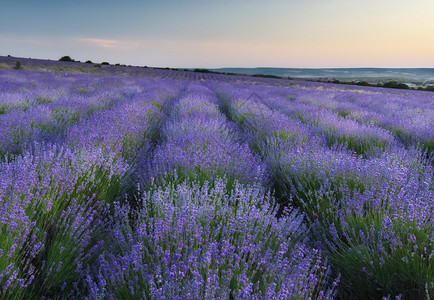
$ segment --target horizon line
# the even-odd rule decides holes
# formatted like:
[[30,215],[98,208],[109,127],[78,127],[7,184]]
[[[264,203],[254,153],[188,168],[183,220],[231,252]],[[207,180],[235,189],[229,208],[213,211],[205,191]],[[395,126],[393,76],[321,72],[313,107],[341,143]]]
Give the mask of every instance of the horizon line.
[[[339,66],[317,67],[298,67],[276,66],[255,66],[251,67],[241,66],[227,66],[209,67],[197,66],[179,67],[159,66],[139,65],[135,65],[120,63],[114,63],[110,62],[109,65],[114,65],[119,64],[123,66],[137,67],[160,68],[186,69],[250,69],[310,69],[314,70],[327,69],[434,69],[434,66],[426,67],[428,66],[410,66],[412,67],[404,66],[393,67],[387,66],[347,66],[343,67]],[[0,57],[21,59],[44,60],[59,62],[59,59],[46,58],[24,57],[14,56],[9,54],[7,55],[0,55]],[[73,62],[80,63],[86,63],[82,61],[76,60]],[[99,62],[91,62],[97,64]]]

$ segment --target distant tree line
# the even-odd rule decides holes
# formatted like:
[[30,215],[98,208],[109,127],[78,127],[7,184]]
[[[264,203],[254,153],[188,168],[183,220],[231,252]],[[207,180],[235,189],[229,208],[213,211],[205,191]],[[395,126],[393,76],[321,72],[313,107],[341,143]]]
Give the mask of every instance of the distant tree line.
[[[75,60],[73,59],[69,56],[62,56],[59,60],[59,61],[66,62],[80,62],[79,60]],[[88,60],[84,63],[91,64],[92,64],[94,63],[90,60]],[[109,63],[107,62],[102,62],[101,65],[109,65]]]
[[426,87],[410,88],[407,84],[398,82],[396,81],[389,81],[385,83],[381,83],[373,84],[369,83],[366,81],[360,81],[354,82],[356,81],[346,82],[337,80],[333,80],[332,83],[339,84],[355,85],[360,86],[383,87],[382,88],[404,89],[411,90],[409,89],[414,89],[426,91],[434,91],[434,85],[431,85]]
[[265,74],[255,74],[251,76],[255,77],[270,78],[281,79],[281,77],[275,75]]
[[[408,90],[417,88],[410,88],[407,84],[394,81],[390,81],[383,83],[372,84],[366,81],[355,81],[347,82],[338,80],[328,81],[337,84],[341,84],[363,86],[380,87],[385,88],[404,89]],[[208,69],[202,68],[197,68],[193,70],[193,72],[204,73],[220,74],[233,75],[240,75],[240,74],[212,71]],[[271,78],[280,79],[284,78],[275,75],[265,74],[255,74],[250,76],[255,77]],[[71,58],[70,56],[63,56],[58,60],[64,62],[81,62]],[[187,69],[169,68],[170,67],[163,68],[155,67],[152,69],[163,69],[179,71],[192,71]],[[417,90],[434,91],[434,84],[426,87],[418,87]],[[15,66],[13,68],[17,70],[22,69],[23,67],[20,61],[17,61]],[[107,62],[103,62],[100,64],[95,64],[95,67],[101,67],[101,65],[111,65]],[[115,66],[121,66],[126,67],[126,65],[117,63]],[[88,60],[84,63],[93,64],[93,61]],[[317,81],[322,82],[322,80],[309,80],[312,81]],[[289,77],[288,77],[289,80],[294,79]],[[132,67],[130,64],[128,67]],[[147,69],[147,66],[143,67]]]

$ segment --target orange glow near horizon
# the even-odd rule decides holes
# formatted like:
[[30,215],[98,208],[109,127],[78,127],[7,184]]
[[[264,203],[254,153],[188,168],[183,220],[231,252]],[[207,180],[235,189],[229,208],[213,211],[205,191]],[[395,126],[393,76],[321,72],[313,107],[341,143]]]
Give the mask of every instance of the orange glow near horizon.
[[[68,11],[58,6],[57,23],[49,18],[44,22],[39,22],[47,11],[42,7],[36,8],[20,19],[20,23],[6,17],[0,21],[1,55],[56,59],[66,54],[80,60],[105,61],[135,65],[214,68],[223,67],[403,67],[434,67],[434,0],[415,0],[411,2],[403,0],[367,0],[360,2],[341,0],[309,0],[301,2],[293,2],[282,0],[273,0],[266,3],[258,0],[225,2],[213,2],[189,0],[184,3],[167,0],[171,5],[163,3],[124,5],[109,1],[106,14],[94,15],[86,5],[82,11],[72,3]],[[81,13],[84,17],[78,22],[76,13]]]

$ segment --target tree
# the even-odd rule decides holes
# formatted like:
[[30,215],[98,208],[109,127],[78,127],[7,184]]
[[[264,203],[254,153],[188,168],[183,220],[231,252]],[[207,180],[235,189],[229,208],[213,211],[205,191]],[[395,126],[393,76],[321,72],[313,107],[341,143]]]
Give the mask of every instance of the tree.
[[72,62],[74,62],[74,60],[69,56],[64,56],[60,58],[59,61]]

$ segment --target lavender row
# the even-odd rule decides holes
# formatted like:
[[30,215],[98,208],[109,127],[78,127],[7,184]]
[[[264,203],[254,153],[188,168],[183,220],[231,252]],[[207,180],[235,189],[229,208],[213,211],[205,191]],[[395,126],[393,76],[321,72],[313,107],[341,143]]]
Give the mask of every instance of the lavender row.
[[[157,90],[148,89],[138,86],[136,91],[132,91],[130,98],[122,101],[110,108],[93,114],[89,117],[71,126],[66,130],[64,142],[75,149],[83,149],[91,152],[94,148],[101,148],[103,152],[108,154],[112,153],[124,158],[130,162],[138,155],[138,151],[146,153],[149,147],[153,143],[152,131],[156,128],[163,117],[163,113],[162,109],[166,106],[170,99],[176,96],[179,92],[183,84],[182,82],[160,82]],[[151,84],[151,82],[144,82],[144,84]]]
[[169,118],[162,129],[161,136],[163,141],[154,151],[153,156],[147,163],[148,180],[177,180],[181,182],[186,178],[212,181],[217,177],[226,177],[250,183],[256,182],[264,184],[267,180],[267,175],[265,167],[259,158],[250,152],[248,145],[237,143],[237,133],[233,130],[223,114],[219,111],[215,95],[202,85],[191,85],[176,103]]
[[0,121],[2,125],[0,129],[0,139],[1,137],[0,152],[2,155],[6,153],[19,153],[31,144],[33,140],[43,140],[51,142],[57,142],[62,136],[65,129],[70,125],[90,115],[95,111],[101,110],[106,108],[121,100],[122,96],[116,92],[113,94],[102,91],[96,95],[89,97],[86,95],[68,95],[52,103],[49,102],[29,108],[28,110],[15,110],[6,114],[0,115]]
[[[316,240],[315,245],[326,252],[336,272],[342,273],[345,285],[360,295],[374,297],[377,292],[386,296],[391,293],[397,295],[414,293],[407,289],[402,290],[400,278],[390,282],[393,272],[398,272],[401,277],[408,273],[403,269],[409,269],[420,275],[405,277],[417,288],[423,289],[432,279],[430,271],[433,238],[431,217],[434,212],[432,202],[433,196],[433,169],[418,150],[407,150],[397,147],[386,150],[378,157],[370,159],[363,159],[341,149],[330,149],[318,140],[309,138],[309,129],[284,116],[279,111],[273,111],[261,101],[261,97],[252,97],[250,90],[235,93],[220,86],[221,91],[232,94],[231,108],[234,118],[253,136],[252,141],[261,152],[275,171],[274,179],[280,181],[281,195],[293,195],[296,205],[305,211],[313,225],[312,234]],[[299,106],[283,104],[296,111]],[[397,259],[404,261],[405,266],[396,263]],[[371,239],[365,238],[369,230]],[[379,252],[377,245],[383,245]],[[387,226],[388,234],[384,235]]]
[[392,132],[396,136],[406,144],[414,144],[418,143],[428,151],[434,152],[434,134],[432,129],[434,126],[434,106],[432,105],[433,99],[426,97],[419,97],[423,95],[406,95],[406,97],[400,97],[397,99],[388,95],[380,94],[373,95],[361,95],[357,97],[353,101],[355,108],[351,109],[347,108],[346,97],[342,96],[336,109],[343,114],[348,114],[348,118],[362,121],[372,123],[385,128]]
[[303,245],[305,228],[302,215],[295,211],[285,211],[277,218],[278,207],[274,206],[274,199],[259,186],[249,188],[235,180],[232,193],[228,196],[226,179],[217,178],[212,182],[186,182],[171,186],[154,186],[140,198],[141,205],[136,211],[127,206],[116,206],[112,229],[107,236],[112,237],[110,242],[112,251],[107,251],[98,257],[97,276],[88,277],[91,297],[101,296],[118,299],[177,299],[253,299],[304,298],[330,299],[334,294],[336,282],[329,288],[324,286],[329,270],[318,251]]
[[[96,200],[97,196],[105,198],[111,186],[116,185],[126,170],[125,166],[105,158],[101,161],[102,155],[89,153],[88,157],[79,157],[72,151],[55,145],[51,146],[45,145],[30,152],[25,152],[10,162],[0,163],[0,204],[1,214],[0,267],[1,297],[6,298],[27,297],[32,294],[37,295],[53,296],[61,293],[61,289],[70,291],[74,289],[74,284],[80,276],[82,266],[87,264],[99,246],[94,237],[98,234],[100,226],[99,216],[104,213],[104,205]],[[96,174],[95,165],[106,165],[104,182]]]
[[432,131],[434,116],[433,98],[429,93],[415,92],[397,95],[384,92],[374,91],[363,91],[355,92],[322,90],[320,91],[308,91],[301,89],[293,89],[285,91],[281,90],[280,92],[275,89],[270,91],[269,98],[280,98],[280,102],[284,98],[311,106],[322,107],[325,109],[337,112],[338,115],[357,122],[361,124],[368,124],[369,127],[380,127],[386,129],[406,145],[412,145],[419,144],[428,151],[433,152],[433,147],[434,136]]
[[[111,298],[154,299],[175,298],[214,299],[226,299],[232,297],[238,299],[258,299],[306,297],[330,298],[333,294],[333,288],[321,290],[328,274],[328,269],[319,252],[304,245],[302,233],[306,230],[303,224],[303,216],[296,211],[286,211],[277,219],[278,207],[261,184],[267,184],[265,174],[254,174],[265,170],[261,162],[244,146],[237,145],[238,134],[218,108],[218,100],[210,90],[201,85],[190,85],[185,92],[174,104],[169,117],[161,131],[162,144],[155,148],[150,175],[155,183],[147,188],[135,209],[128,205],[120,205],[115,209],[116,213],[108,236],[112,236],[116,251],[108,251],[98,259],[98,275],[89,280],[92,296],[101,295]],[[178,179],[167,177],[169,172]],[[157,166],[166,168],[162,172]]]
[[86,97],[100,96],[104,90],[108,91],[125,83],[115,77],[90,77],[86,75],[77,75],[59,74],[44,72],[17,72],[0,70],[0,79],[2,83],[0,95],[0,114],[4,114],[14,110],[28,110],[38,105],[47,104],[58,101],[65,101],[65,98],[76,96],[88,96]]
[[[165,85],[156,82],[146,91],[140,91],[132,84],[123,90],[130,89],[131,99],[121,105],[117,105],[115,110],[101,111],[69,129],[66,140],[59,144],[35,144],[11,161],[2,162],[0,167],[1,231],[0,280],[2,288],[0,294],[3,298],[32,295],[49,297],[81,295],[86,291],[85,279],[89,274],[89,269],[105,240],[102,232],[103,216],[109,216],[110,202],[123,197],[123,188],[131,183],[127,175],[131,173],[133,152],[141,149],[148,136],[150,126],[154,126],[167,97],[176,92],[172,84]],[[116,116],[120,126],[103,122],[109,118],[113,122]]]
[[364,156],[377,155],[389,148],[398,145],[393,135],[386,130],[368,123],[360,123],[350,119],[344,118],[340,115],[321,106],[312,105],[293,101],[273,95],[272,91],[268,93],[261,92],[261,97],[270,108],[278,109],[292,117],[300,119],[303,123],[307,124],[319,135],[324,136],[330,146],[344,146],[358,154]]
[[[338,116],[355,121],[364,127],[368,127],[370,131],[380,131],[380,137],[385,135],[381,128],[388,130],[394,137],[407,146],[411,146],[419,144],[422,148],[432,152],[432,127],[433,113],[432,97],[430,93],[416,92],[393,92],[380,89],[361,89],[351,90],[347,87],[340,89],[336,85],[324,84],[312,84],[308,86],[299,83],[288,88],[270,87],[251,87],[252,91],[260,94],[262,98],[268,101],[291,102],[291,113],[297,115],[300,110],[308,113],[312,111],[322,111],[320,114],[331,115],[323,110],[335,111]],[[340,123],[349,128],[361,127],[352,123],[341,119]],[[336,115],[332,113],[334,119],[339,120]]]
[[[63,76],[47,73],[35,74],[39,84],[34,87],[27,82],[29,74],[18,72],[18,75],[6,77],[9,81],[5,82],[6,86],[4,95],[9,96],[14,103],[27,103],[25,107],[18,108],[0,116],[1,123],[0,136],[2,140],[0,147],[0,154],[11,153],[18,153],[30,145],[33,140],[52,142],[59,142],[64,138],[65,130],[71,125],[89,117],[94,112],[106,109],[117,103],[122,104],[141,93],[144,85],[159,86],[153,79],[142,79],[107,77],[101,77],[91,78],[87,75]],[[172,93],[170,85],[173,84],[173,90],[176,90],[176,83],[166,81],[166,84],[160,84],[159,88],[164,87],[164,91],[168,96]],[[23,82],[22,86],[14,87],[6,87],[15,81]],[[144,96],[154,97],[149,89]]]

